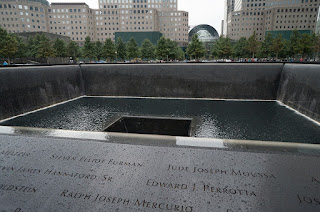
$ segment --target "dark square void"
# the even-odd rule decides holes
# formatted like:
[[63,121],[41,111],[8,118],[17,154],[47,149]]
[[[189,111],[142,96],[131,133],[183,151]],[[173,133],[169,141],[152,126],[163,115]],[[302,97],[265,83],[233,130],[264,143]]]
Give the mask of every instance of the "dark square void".
[[276,141],[306,143],[320,143],[320,129],[319,125],[291,110],[275,101],[229,101],[207,100],[173,99],[135,98],[85,97],[72,101],[2,122],[0,124],[6,126],[18,126],[44,128],[73,130],[84,131],[103,131],[118,118],[124,116],[147,116],[181,118],[191,118],[192,121],[189,133],[190,137],[201,137],[225,139],[257,140],[268,141]]
[[178,136],[189,136],[189,132],[192,119],[178,119],[162,117],[125,117],[120,118],[110,125],[103,131],[110,132],[130,133],[147,134],[163,135]]

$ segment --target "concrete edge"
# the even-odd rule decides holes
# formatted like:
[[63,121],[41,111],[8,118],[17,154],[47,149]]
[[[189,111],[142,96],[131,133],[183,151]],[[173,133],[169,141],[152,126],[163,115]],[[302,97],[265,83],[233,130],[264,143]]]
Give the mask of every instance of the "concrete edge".
[[61,139],[72,139],[86,141],[94,141],[111,143],[135,145],[169,147],[192,148],[221,149],[235,151],[248,151],[272,153],[289,153],[300,154],[310,156],[320,156],[320,145],[314,144],[309,144],[286,142],[266,141],[244,140],[221,139],[186,137],[180,137],[156,135],[130,134],[118,133],[93,132],[83,131],[58,130],[54,129],[31,128],[23,127],[14,127],[0,126],[0,135],[22,136],[39,137],[45,137]]

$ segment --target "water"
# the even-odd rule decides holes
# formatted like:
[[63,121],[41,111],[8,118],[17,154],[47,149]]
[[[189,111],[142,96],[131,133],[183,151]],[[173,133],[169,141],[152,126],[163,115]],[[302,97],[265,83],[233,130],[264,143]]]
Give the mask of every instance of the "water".
[[123,115],[132,116],[157,116],[187,118],[193,118],[191,136],[196,137],[201,137],[225,139],[235,139],[290,142],[307,143],[320,143],[320,127],[315,123],[289,109],[275,101],[234,101],[200,100],[164,99],[138,98],[122,98],[84,97],[73,101],[50,108],[19,117],[0,123],[0,125],[9,126],[17,126],[58,129],[85,131],[102,131],[112,122]]

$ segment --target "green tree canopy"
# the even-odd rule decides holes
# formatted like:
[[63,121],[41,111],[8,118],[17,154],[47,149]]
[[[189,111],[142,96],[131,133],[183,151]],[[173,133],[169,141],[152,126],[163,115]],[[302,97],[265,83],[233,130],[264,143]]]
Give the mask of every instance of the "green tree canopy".
[[81,52],[80,48],[76,42],[72,41],[70,41],[67,46],[67,54],[69,57],[76,58],[81,56]]
[[150,59],[154,59],[155,57],[155,48],[151,41],[149,39],[145,39],[142,44],[141,49],[141,54],[142,58]]
[[50,57],[53,57],[54,55],[54,51],[51,44],[49,39],[43,33],[39,33],[34,37],[34,41],[33,41],[35,49],[35,57],[41,59],[46,60]]
[[283,38],[281,34],[278,34],[274,40],[273,38],[270,48],[270,53],[273,53],[276,57],[277,60],[279,55],[282,51],[286,50],[285,49],[285,43]]
[[83,55],[85,58],[89,58],[89,60],[94,59],[96,58],[95,51],[95,46],[93,42],[91,41],[91,37],[89,36],[88,35],[85,39],[85,41],[83,49]]
[[158,40],[156,48],[156,52],[157,56],[161,59],[166,59],[168,57],[169,53],[169,49],[167,47],[167,41],[163,36]]
[[102,57],[103,59],[104,44],[103,46],[102,42],[98,41],[96,41],[94,47],[95,54],[99,62]]
[[301,52],[301,44],[300,39],[301,41],[301,35],[298,30],[294,29],[292,33],[290,38],[289,49],[288,53],[289,55],[294,57],[295,59],[295,56]]
[[240,58],[244,58],[248,57],[249,53],[247,49],[247,39],[244,37],[242,37],[235,43],[234,48],[234,56]]
[[118,57],[122,59],[123,60],[127,58],[127,49],[126,44],[122,41],[123,40],[119,37],[117,41],[117,53]]
[[7,33],[7,31],[1,28],[0,29],[0,56],[7,58],[9,63],[11,58],[15,57],[18,51],[18,46],[19,44],[15,36],[12,35]]
[[261,44],[260,52],[259,52],[261,57],[267,57],[267,58],[272,56],[272,47],[271,47],[274,40],[272,35],[271,33],[267,33],[267,34],[264,41]]
[[198,35],[196,33],[192,38],[192,40],[190,44],[188,45],[187,50],[188,55],[192,58],[197,59],[203,56],[206,52],[206,50],[202,42],[198,39]]
[[216,56],[220,58],[229,58],[233,53],[233,47],[231,43],[231,41],[228,37],[226,38],[222,36],[221,36],[213,46],[211,51],[213,56]]
[[131,59],[140,57],[139,56],[139,48],[134,38],[132,38],[134,37],[130,38],[127,44],[127,49],[128,57]]
[[167,39],[166,42],[168,44],[166,44],[168,51],[168,59],[174,60],[177,59],[179,51],[178,43],[175,41],[173,41],[169,39]]
[[255,56],[258,52],[260,47],[260,43],[257,39],[257,36],[255,31],[249,38],[248,41],[247,46],[247,50],[252,54],[252,58],[255,58]]
[[61,39],[57,38],[54,43],[53,45],[54,53],[56,57],[67,57],[67,50],[66,43]]
[[178,47],[177,56],[176,58],[179,60],[184,60],[185,58],[185,52],[181,49],[183,48]]
[[110,62],[111,61],[115,58],[115,54],[116,50],[115,45],[109,37],[108,39],[106,39],[103,49],[103,54],[106,59]]

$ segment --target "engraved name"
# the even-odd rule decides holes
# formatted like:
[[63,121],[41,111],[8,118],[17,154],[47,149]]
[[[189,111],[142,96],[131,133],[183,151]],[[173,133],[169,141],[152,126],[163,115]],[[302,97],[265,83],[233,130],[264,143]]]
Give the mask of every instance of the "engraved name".
[[28,193],[36,193],[37,189],[33,187],[21,186],[12,185],[0,184],[0,190],[7,191],[21,192]]
[[147,180],[147,181],[146,185],[152,187],[157,187],[171,189],[184,190],[188,189],[188,185],[187,184],[183,184],[168,182],[159,182],[155,180],[151,179]]
[[257,172],[253,172],[240,170],[234,169],[226,170],[210,168],[192,167],[193,168],[180,166],[172,165],[168,165],[168,166],[167,170],[170,171],[185,172],[196,173],[214,175],[227,175],[243,177],[257,178],[276,179],[275,175],[270,173]]
[[89,173],[82,173],[67,171],[58,170],[54,169],[49,169],[43,170],[31,168],[19,167],[19,168],[11,166],[0,166],[0,170],[17,173],[24,173],[37,174],[48,175],[52,175],[60,177],[65,177],[81,179],[92,180],[99,180],[103,181],[112,182],[113,181],[113,177],[109,176],[111,175],[106,174],[99,177],[96,175]]
[[203,191],[205,192],[214,193],[227,194],[241,196],[257,196],[255,192],[250,190],[234,188],[230,188],[229,186],[221,187],[212,186],[208,184],[204,184],[203,187]]
[[8,150],[7,151],[3,150],[5,151],[0,151],[0,155],[13,156],[17,156],[26,157],[30,156],[30,153],[24,152],[20,152]]
[[82,156],[77,157],[75,156],[63,156],[55,155],[55,154],[50,156],[50,159],[54,160],[67,161],[76,161],[86,163],[100,164],[104,164],[118,166],[136,167],[140,167],[144,166],[142,164],[138,162],[126,161],[122,161],[116,160],[112,158],[108,160],[99,158],[94,158]]
[[190,212],[194,211],[192,206],[187,206],[179,204],[177,204],[162,202],[149,201],[144,199],[132,199],[121,197],[110,196],[103,194],[93,194],[87,193],[75,192],[68,190],[64,190],[60,193],[60,197],[70,198],[75,199],[91,201],[95,203],[120,205],[126,207],[130,206],[143,209],[154,210],[180,211],[181,212]]
[[309,204],[316,205],[320,206],[320,198],[317,198],[306,196],[301,195],[297,194],[297,198],[298,198],[300,204]]

